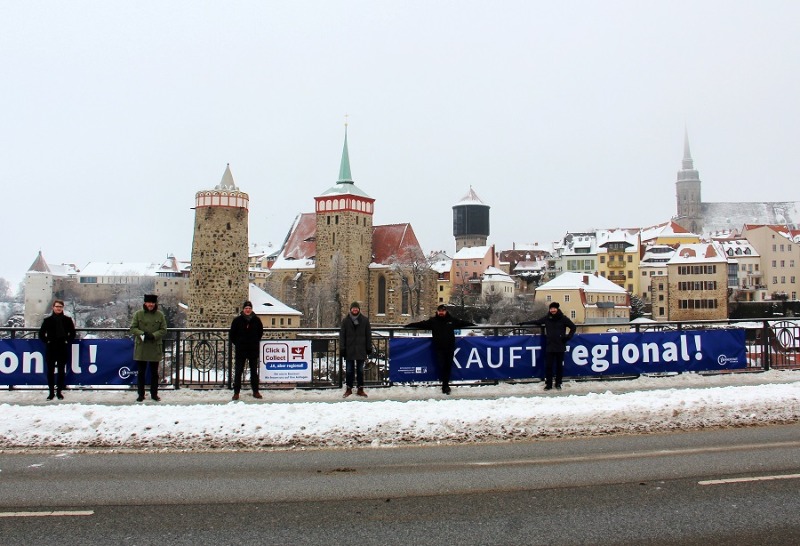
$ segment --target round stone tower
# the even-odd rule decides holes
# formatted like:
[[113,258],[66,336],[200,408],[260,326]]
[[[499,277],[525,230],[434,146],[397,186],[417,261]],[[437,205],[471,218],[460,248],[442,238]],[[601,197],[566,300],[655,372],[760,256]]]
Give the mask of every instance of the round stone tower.
[[196,195],[194,232],[192,248],[189,295],[188,326],[195,328],[202,327],[227,328],[239,312],[244,301],[249,299],[248,256],[248,217],[249,195],[237,189],[228,164],[220,183],[212,190],[199,191]]

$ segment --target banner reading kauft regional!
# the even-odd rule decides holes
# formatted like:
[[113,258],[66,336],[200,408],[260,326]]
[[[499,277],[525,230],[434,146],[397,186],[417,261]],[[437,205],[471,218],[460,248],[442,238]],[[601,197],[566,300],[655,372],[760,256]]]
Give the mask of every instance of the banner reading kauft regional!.
[[[78,340],[72,344],[70,361],[67,368],[66,379],[67,385],[127,385],[136,384],[136,366],[132,359],[133,355],[133,339],[117,339]],[[11,340],[0,340],[0,385],[47,385],[45,358],[45,344],[38,340],[15,339]]]
[[[742,369],[746,366],[745,333],[743,329],[723,330],[587,334],[574,336],[568,344],[564,373],[566,377],[675,372]],[[456,352],[454,356],[451,380],[500,380],[544,377],[544,339],[538,335],[498,336],[485,337],[473,336],[457,338]],[[395,383],[437,381],[436,368],[431,340],[428,336],[390,339],[390,380]]]

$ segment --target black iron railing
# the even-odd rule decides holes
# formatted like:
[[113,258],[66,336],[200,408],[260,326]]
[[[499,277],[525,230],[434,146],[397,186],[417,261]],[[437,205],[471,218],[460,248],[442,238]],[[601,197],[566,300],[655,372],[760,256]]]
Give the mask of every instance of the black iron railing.
[[[670,322],[578,325],[578,332],[628,331],[689,330],[719,328],[744,328],[747,359],[747,371],[777,369],[800,369],[800,320],[774,319],[685,322]],[[160,370],[163,386],[176,388],[228,388],[232,387],[233,351],[229,342],[227,329],[181,329],[169,329],[164,341],[164,354]],[[340,388],[344,382],[342,361],[339,357],[338,329],[268,329],[263,336],[267,339],[303,339],[311,341],[312,360],[312,379],[310,383],[280,384],[280,388]],[[373,352],[365,367],[365,384],[371,387],[390,386],[389,374],[390,340],[401,327],[374,327],[373,332]],[[78,328],[78,337],[87,339],[128,337],[128,330],[123,328]],[[492,336],[531,333],[531,328],[491,325],[473,328],[481,334]],[[0,329],[0,339],[35,339],[38,335],[38,328],[4,328]],[[246,377],[242,379],[245,384],[250,380]],[[273,386],[266,383],[265,388]]]

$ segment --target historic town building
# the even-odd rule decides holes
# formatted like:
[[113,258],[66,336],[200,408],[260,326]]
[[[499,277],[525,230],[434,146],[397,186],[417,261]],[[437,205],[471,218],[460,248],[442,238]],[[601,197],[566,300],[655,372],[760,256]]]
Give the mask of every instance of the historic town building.
[[298,214],[276,259],[271,265],[266,284],[269,292],[292,307],[303,311],[306,327],[329,327],[337,325],[353,301],[359,302],[363,313],[375,324],[404,324],[414,318],[432,314],[435,310],[437,273],[431,269],[410,224],[374,225],[375,200],[357,185],[352,178],[346,131],[338,179],[334,185],[315,197],[315,212]]

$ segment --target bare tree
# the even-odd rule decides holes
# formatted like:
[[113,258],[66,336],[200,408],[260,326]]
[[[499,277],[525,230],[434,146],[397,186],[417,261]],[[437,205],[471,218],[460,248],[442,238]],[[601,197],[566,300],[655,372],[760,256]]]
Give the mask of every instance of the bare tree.
[[5,302],[10,301],[10,284],[8,280],[4,278],[0,277],[0,301]]
[[401,256],[394,256],[390,258],[391,269],[401,280],[403,293],[408,299],[408,308],[412,318],[419,318],[430,310],[423,310],[425,284],[431,284],[431,277],[434,273],[428,260],[421,253],[411,252]]

